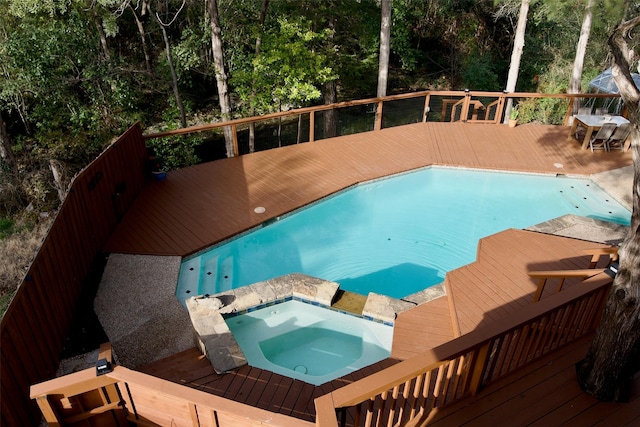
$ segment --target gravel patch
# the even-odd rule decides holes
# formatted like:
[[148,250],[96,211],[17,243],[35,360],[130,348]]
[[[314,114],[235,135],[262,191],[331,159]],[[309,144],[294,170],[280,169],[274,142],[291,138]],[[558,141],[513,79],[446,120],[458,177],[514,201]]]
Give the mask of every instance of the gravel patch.
[[181,258],[140,255],[110,254],[94,303],[94,310],[112,345],[113,351],[121,365],[134,368],[194,347],[192,326],[187,312],[175,296],[175,289],[179,273]]

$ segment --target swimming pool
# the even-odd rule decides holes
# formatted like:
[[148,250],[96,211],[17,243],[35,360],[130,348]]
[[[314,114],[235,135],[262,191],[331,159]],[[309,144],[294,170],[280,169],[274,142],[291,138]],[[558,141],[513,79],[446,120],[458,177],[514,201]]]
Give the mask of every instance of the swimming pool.
[[393,326],[368,320],[361,317],[296,300],[284,302],[224,319],[245,356],[249,365],[274,372],[312,384],[319,385],[384,359],[390,355],[393,331]]
[[443,281],[446,272],[474,261],[479,239],[509,228],[523,228],[568,214],[572,214],[624,224],[630,222],[630,213],[589,179],[431,167],[357,186],[325,199],[293,214],[272,220],[250,232],[184,260],[181,267],[176,294],[181,301],[193,295],[213,294],[291,273],[298,272],[339,283],[342,289],[366,295],[370,292],[401,298]]

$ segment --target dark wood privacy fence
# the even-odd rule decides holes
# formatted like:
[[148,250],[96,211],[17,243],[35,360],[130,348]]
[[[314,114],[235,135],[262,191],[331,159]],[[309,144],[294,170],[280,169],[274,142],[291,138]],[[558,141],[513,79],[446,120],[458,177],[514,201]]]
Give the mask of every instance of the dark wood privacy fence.
[[76,304],[89,269],[105,241],[140,191],[145,181],[144,168],[147,154],[140,126],[136,124],[132,127],[75,178],[51,228],[0,324],[1,352],[1,426],[18,426],[39,425],[41,413],[29,396],[30,385],[53,377],[59,364],[61,351],[71,324]]

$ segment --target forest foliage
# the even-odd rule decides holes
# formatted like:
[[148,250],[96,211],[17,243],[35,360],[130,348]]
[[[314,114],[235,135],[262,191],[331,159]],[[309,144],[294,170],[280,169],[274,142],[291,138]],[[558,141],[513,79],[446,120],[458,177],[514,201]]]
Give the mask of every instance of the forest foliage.
[[[220,120],[207,3],[188,0],[0,0],[0,126],[5,128],[0,142],[11,151],[10,158],[2,156],[0,190],[0,218],[9,218],[29,207],[31,212],[54,211],[59,201],[52,174],[66,183],[114,138],[137,120],[147,129],[165,130],[180,127],[180,109],[184,110],[188,125]],[[335,85],[338,101],[375,96],[380,32],[380,3],[375,0],[217,0],[234,118],[323,103],[323,89],[330,83]],[[500,91],[504,89],[520,0],[394,0],[392,4],[391,48],[389,94],[425,89],[463,89]],[[537,0],[531,4],[524,51],[517,91],[566,92],[586,1]],[[624,2],[606,1],[597,8],[588,48],[583,81],[587,81],[607,67],[606,36],[622,16]],[[198,162],[197,148],[204,141],[197,137],[181,139],[181,146],[158,140],[156,150],[163,154],[167,166],[175,168]],[[171,85],[173,71],[177,87]]]

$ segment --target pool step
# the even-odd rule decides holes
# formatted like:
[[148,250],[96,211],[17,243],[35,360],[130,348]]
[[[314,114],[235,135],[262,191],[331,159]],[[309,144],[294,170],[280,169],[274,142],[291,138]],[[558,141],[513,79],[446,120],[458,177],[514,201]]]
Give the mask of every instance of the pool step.
[[367,300],[367,296],[347,291],[339,290],[338,291],[332,304],[334,308],[348,312],[358,315],[362,315],[363,310]]

